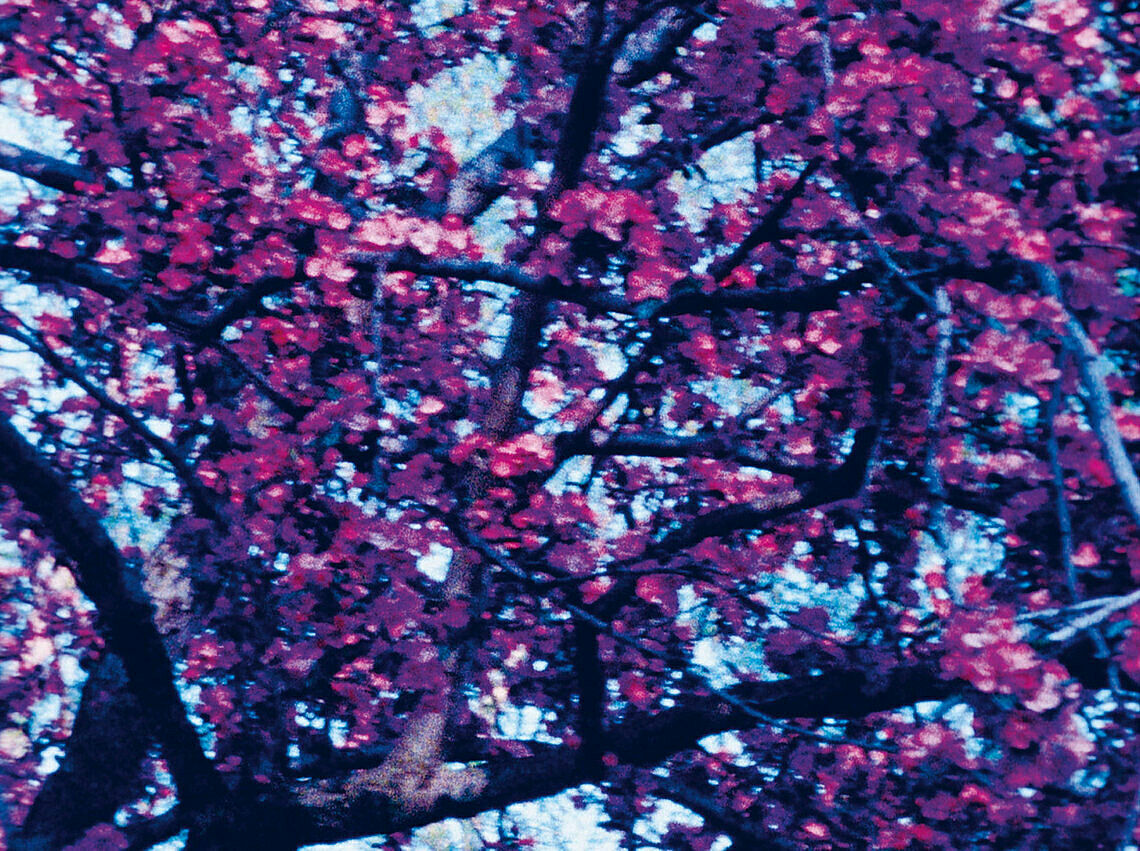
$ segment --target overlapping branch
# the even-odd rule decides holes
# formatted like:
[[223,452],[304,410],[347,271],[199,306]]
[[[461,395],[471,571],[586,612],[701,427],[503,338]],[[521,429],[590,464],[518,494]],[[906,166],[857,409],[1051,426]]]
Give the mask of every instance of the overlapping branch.
[[737,531],[755,529],[770,521],[791,513],[854,497],[858,494],[867,472],[867,468],[878,433],[877,427],[868,426],[856,432],[853,447],[843,463],[811,481],[761,500],[714,509],[691,519],[653,545],[649,554],[662,556],[678,552],[711,537],[722,537]]
[[1113,404],[1105,380],[1109,367],[1081,323],[1065,305],[1059,279],[1053,269],[1038,262],[1031,267],[1045,294],[1053,297],[1065,309],[1065,325],[1068,335],[1065,342],[1075,358],[1085,393],[1090,424],[1101,445],[1104,458],[1121,493],[1126,510],[1136,525],[1140,527],[1140,479],[1125,447],[1113,414]]
[[[449,772],[441,763],[445,740],[465,702],[459,686],[464,681],[490,580],[491,563],[463,553],[452,559],[442,587],[444,599],[467,603],[466,621],[449,632],[453,647],[444,666],[449,686],[421,698],[390,753],[381,765],[353,777],[353,788],[318,797],[324,806],[334,805],[348,792],[350,797],[378,793],[388,805],[403,813],[428,809],[444,795],[475,792],[487,782],[480,771]],[[605,0],[592,0],[587,21],[588,43],[583,66],[572,88],[567,114],[555,146],[551,183],[538,199],[538,229],[533,243],[551,224],[547,215],[549,204],[562,192],[576,186],[585,159],[591,148],[604,110],[607,84],[615,51],[601,46],[606,23]],[[510,306],[511,320],[503,352],[490,374],[493,394],[480,422],[481,430],[494,444],[513,434],[527,383],[526,378],[536,361],[542,332],[547,320],[547,302],[542,296],[525,293]],[[477,463],[466,466],[459,500],[468,505],[481,499],[489,487],[486,468]]]
[[[624,766],[651,767],[693,748],[706,736],[755,726],[757,713],[775,719],[852,719],[909,706],[921,701],[942,699],[954,693],[960,686],[942,678],[934,667],[918,664],[896,669],[873,681],[859,670],[836,669],[813,676],[739,684],[720,697],[714,694],[686,694],[670,709],[632,713],[605,731],[604,751]],[[402,832],[449,818],[461,818],[552,795],[592,780],[605,779],[604,763],[599,778],[596,767],[584,764],[577,747],[527,742],[530,757],[496,756],[475,765],[451,770],[458,778],[477,772],[482,781],[454,794],[442,794],[432,805],[414,810],[400,810],[384,792],[363,790],[352,784],[352,773],[331,784],[304,780],[293,785],[292,799],[272,814],[277,826],[300,844],[338,841],[361,836]],[[178,818],[168,816],[165,823],[177,829]]]
[[[191,463],[175,446],[157,435],[136,412],[126,405],[111,398],[104,388],[99,386],[37,336],[10,328],[2,328],[0,335],[10,337],[25,345],[60,375],[75,383],[85,393],[97,402],[104,411],[120,419],[131,432],[162,457],[171,467],[188,490],[195,507],[204,516],[213,520],[221,520],[222,511],[215,497],[198,478]],[[0,309],[0,317],[8,312]]]
[[[692,748],[705,736],[754,726],[756,722],[748,708],[777,719],[857,718],[948,696],[958,687],[927,666],[917,665],[897,669],[874,683],[858,670],[836,670],[813,676],[774,681],[741,684],[729,690],[732,700],[697,694],[679,699],[677,705],[667,710],[631,714],[606,732],[605,749],[624,765],[650,767]],[[347,795],[343,810],[306,804],[307,790],[303,785],[296,789],[297,799],[285,816],[294,822],[299,842],[328,842],[369,834],[399,832],[452,817],[470,817],[481,812],[554,794],[592,779],[573,748],[568,745],[544,746],[531,744],[532,757],[496,757],[477,766],[485,779],[484,785],[462,797],[441,797],[432,807],[418,812],[394,813],[383,795],[362,794],[354,799]]]
[[409,252],[402,252],[389,260],[387,266],[390,271],[408,271],[417,274],[475,282],[482,281],[502,284],[519,291],[546,299],[580,305],[596,312],[608,312],[648,318],[722,313],[734,310],[752,310],[772,312],[807,312],[834,308],[843,293],[856,291],[860,286],[874,282],[878,276],[870,267],[851,270],[835,278],[808,287],[790,288],[781,279],[762,273],[756,275],[756,287],[752,289],[718,289],[708,292],[701,290],[698,281],[692,278],[683,279],[675,285],[673,295],[663,302],[650,301],[634,303],[617,294],[578,285],[565,285],[551,275],[541,279],[529,275],[508,264],[467,261],[431,260]]
[[[833,308],[843,293],[854,291],[877,278],[870,268],[854,269],[836,278],[811,286],[790,289],[774,277],[758,274],[756,288],[743,290],[725,289],[703,292],[693,278],[679,281],[672,296],[664,302],[631,303],[621,295],[575,285],[566,285],[551,276],[537,279],[508,264],[472,261],[434,260],[403,251],[386,261],[386,269],[473,282],[484,281],[503,284],[521,292],[548,300],[581,305],[592,311],[647,317],[714,314],[747,309],[776,312],[791,311],[800,312]],[[21,247],[0,241],[0,267],[30,273],[35,280],[55,281],[89,290],[119,305],[143,289],[140,281],[121,277],[90,261],[66,259],[45,249]],[[227,326],[249,315],[251,310],[266,297],[280,293],[300,283],[300,277],[271,277],[239,290],[206,318],[192,318],[180,315],[175,305],[151,296],[145,298],[148,318],[185,334],[192,341],[205,342],[216,338]],[[358,262],[358,275],[372,276],[380,266],[374,262]]]

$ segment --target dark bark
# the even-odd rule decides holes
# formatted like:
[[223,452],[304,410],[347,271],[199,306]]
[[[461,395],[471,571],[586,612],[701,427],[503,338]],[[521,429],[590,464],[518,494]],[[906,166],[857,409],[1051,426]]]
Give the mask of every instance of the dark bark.
[[148,745],[148,736],[139,727],[141,715],[139,704],[129,690],[122,660],[111,654],[105,654],[95,664],[85,685],[65,756],[59,769],[46,778],[22,827],[21,834],[11,838],[11,851],[50,851],[72,844],[93,825],[110,821],[119,807],[141,796],[144,788],[140,770]]
[[[756,727],[755,711],[776,719],[862,718],[870,714],[910,706],[919,701],[943,699],[959,687],[941,678],[935,670],[922,664],[894,670],[876,682],[858,670],[835,670],[813,677],[741,684],[730,690],[731,703],[714,695],[689,694],[673,708],[654,713],[634,713],[609,729],[604,738],[605,752],[613,754],[621,764],[649,767],[695,747],[699,740],[711,734]],[[575,747],[531,745],[533,757],[498,757],[483,764],[488,784],[477,794],[462,800],[443,798],[429,809],[414,813],[394,813],[384,796],[366,794],[345,800],[336,808],[295,804],[280,811],[278,818],[291,824],[298,844],[336,841],[366,835],[400,832],[451,817],[463,818],[516,803],[548,796],[593,779]]]
[[0,141],[0,170],[8,171],[22,176],[50,188],[69,193],[78,192],[77,183],[83,184],[102,185],[112,189],[117,185],[113,181],[101,179],[94,173],[82,166],[49,156],[40,153],[9,142]]
[[582,770],[590,774],[599,776],[603,775],[604,733],[603,721],[605,692],[605,678],[599,655],[598,632],[594,625],[579,619],[574,627],[575,654],[574,663],[578,684],[578,701],[579,735],[582,740],[579,751]]
[[101,524],[100,518],[24,437],[6,420],[0,420],[0,481],[10,486],[26,510],[37,516],[75,570],[78,586],[96,606],[98,627],[108,649],[122,659],[131,691],[142,709],[142,722],[152,729],[160,744],[187,810],[193,812],[224,797],[224,787],[204,753],[175,686],[174,668],[153,622],[153,610],[136,583],[129,580],[130,569]]
[[738,266],[745,262],[754,249],[777,238],[781,232],[783,220],[790,210],[794,200],[802,196],[808,181],[824,161],[820,156],[807,163],[800,173],[795,183],[780,199],[774,206],[769,209],[758,224],[729,255],[715,262],[709,270],[710,276],[715,280],[719,281],[725,278]]
[[28,272],[38,279],[71,284],[97,293],[116,303],[122,303],[138,289],[136,283],[113,274],[98,265],[82,259],[69,259],[43,249],[21,247],[6,243],[0,243],[0,268]]

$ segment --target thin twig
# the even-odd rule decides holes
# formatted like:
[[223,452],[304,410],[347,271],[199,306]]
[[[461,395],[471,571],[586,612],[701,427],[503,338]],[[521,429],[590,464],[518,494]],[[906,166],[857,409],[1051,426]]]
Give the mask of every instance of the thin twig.
[[1060,458],[1056,421],[1060,408],[1060,401],[1063,391],[1063,375],[1069,354],[1065,348],[1057,356],[1056,367],[1060,375],[1053,384],[1045,415],[1048,432],[1046,446],[1049,459],[1054,495],[1054,510],[1058,523],[1060,544],[1059,553],[1072,603],[1081,602],[1076,568],[1072,560],[1073,548],[1073,533],[1071,516],[1065,494],[1064,476]]
[[218,520],[223,519],[220,510],[212,495],[197,477],[191,464],[172,444],[155,434],[135,412],[125,405],[112,399],[106,391],[92,382],[79,370],[71,366],[40,337],[13,314],[1,308],[2,314],[16,320],[26,331],[0,327],[0,334],[20,342],[62,376],[73,382],[98,403],[104,410],[120,419],[130,431],[167,461],[190,492],[196,506],[211,519]]
[[1071,244],[1077,247],[1099,249],[1109,251],[1117,251],[1131,255],[1136,257],[1140,257],[1140,248],[1131,246],[1105,242],[1085,241],[1079,241]]
[[[855,198],[848,187],[841,190],[845,198],[859,217],[859,229],[867,239],[879,260],[905,289],[929,307],[934,307],[931,297],[915,284],[911,275],[900,266],[881,243],[868,224],[865,211],[860,210]],[[823,69],[824,79],[823,100],[825,104],[829,92],[834,84],[834,59],[829,32],[829,19],[823,0],[819,0],[816,10],[821,22],[820,37],[821,64]],[[848,180],[844,175],[839,159],[843,134],[838,119],[833,116],[830,123],[832,132],[831,144],[834,150],[836,171],[846,184]]]
[[[585,608],[569,601],[560,601],[558,605],[571,615],[592,626],[618,643],[629,647],[646,656],[680,668],[681,675],[695,685],[743,712],[757,721],[787,729],[793,729],[787,722],[764,713],[727,691],[708,682],[705,673],[688,660],[677,659],[671,654],[646,646],[641,642],[616,630],[611,622],[599,618]],[[439,517],[450,527],[463,544],[479,552],[482,556],[505,572],[528,584],[533,583],[531,574],[500,553],[459,518],[448,516],[425,504],[425,510]],[[793,731],[833,744],[853,744],[868,750],[895,752],[894,746],[827,735],[796,726]]]
[[1014,620],[1019,623],[1028,623],[1075,613],[1096,609],[1110,603],[1121,599],[1120,595],[1094,598],[1076,603],[1070,606],[1050,608],[1024,612],[1017,615]]
[[1064,627],[1051,633],[1046,636],[1046,641],[1060,643],[1070,640],[1080,632],[1104,621],[1113,614],[1140,601],[1140,589],[1126,595],[1107,599],[1101,607],[1090,613],[1076,618]]
[[[1063,390],[1064,372],[1068,358],[1068,351],[1063,348],[1058,355],[1056,364],[1059,374],[1051,389],[1051,394],[1046,410],[1046,423],[1048,431],[1046,446],[1050,465],[1054,503],[1054,512],[1058,522],[1059,536],[1059,555],[1071,601],[1075,604],[1081,602],[1079,579],[1073,557],[1073,531],[1071,514],[1065,492],[1064,474],[1060,459],[1056,422]],[[1103,635],[1097,627],[1088,629],[1100,658],[1111,660],[1111,654]],[[1115,666],[1109,662],[1108,671],[1109,684],[1114,692],[1118,692],[1120,687],[1119,676]]]
[[950,299],[945,285],[939,283],[934,292],[935,317],[935,341],[927,406],[925,474],[925,481],[931,504],[928,526],[941,555],[945,558],[948,539],[946,524],[946,491],[943,478],[938,465],[938,449],[943,427],[943,413],[946,403],[946,390],[953,325],[951,319],[951,308]]

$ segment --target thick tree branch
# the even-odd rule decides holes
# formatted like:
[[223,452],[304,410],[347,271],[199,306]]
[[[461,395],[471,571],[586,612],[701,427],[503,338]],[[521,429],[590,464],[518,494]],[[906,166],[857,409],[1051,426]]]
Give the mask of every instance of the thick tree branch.
[[40,153],[10,142],[0,141],[0,170],[14,173],[47,187],[68,193],[80,193],[81,189],[76,184],[102,185],[108,188],[117,188],[117,184],[109,179],[101,179],[93,172],[79,165]]
[[573,188],[577,185],[582,166],[594,143],[595,135],[605,110],[607,88],[615,55],[614,47],[603,45],[602,38],[606,24],[605,0],[593,0],[590,5],[589,46],[585,63],[574,85],[564,124],[560,132],[553,159],[554,175],[546,197],[551,200],[564,190]]
[[[961,682],[945,680],[933,665],[907,664],[888,672],[870,675],[860,669],[840,668],[809,676],[739,684],[723,692],[688,693],[674,707],[656,712],[636,712],[606,730],[604,750],[623,765],[651,767],[697,746],[700,739],[718,733],[755,728],[759,719],[862,719],[873,714],[908,707],[922,701],[946,699],[964,688]],[[449,771],[457,781],[453,794],[439,795],[430,806],[415,810],[400,809],[385,793],[365,789],[353,782],[353,773],[331,783],[304,781],[294,784],[292,800],[272,814],[275,826],[299,844],[338,841],[360,836],[401,832],[453,817],[466,818],[487,811],[551,795],[596,779],[583,763],[577,747],[529,742],[530,757],[501,756]],[[1100,620],[1134,602],[1138,592],[1123,598],[1114,598],[1085,617]],[[1088,625],[1083,622],[1045,637],[1051,643],[1068,641]]]
[[68,739],[66,756],[59,769],[47,777],[32,806],[18,836],[9,837],[11,851],[49,851],[71,845],[93,825],[111,820],[118,808],[143,795],[145,783],[140,770],[150,739],[139,727],[139,704],[127,687],[126,674],[120,658],[106,652],[94,666],[84,686],[74,725]]
[[521,121],[506,130],[494,141],[461,167],[448,188],[446,211],[460,216],[466,221],[470,221],[483,212],[498,198],[505,194],[509,187],[502,181],[505,170],[525,165],[533,153],[528,149],[529,132]]
[[599,776],[603,773],[604,735],[603,719],[605,702],[605,678],[599,654],[598,631],[594,625],[579,618],[574,624],[574,667],[578,683],[578,702],[579,735],[582,740],[579,753],[583,769]]
[[78,585],[97,608],[99,628],[109,649],[122,659],[132,692],[145,712],[144,722],[151,727],[162,748],[178,787],[179,796],[189,811],[197,812],[225,798],[225,788],[206,757],[176,689],[173,666],[153,622],[153,607],[129,578],[129,568],[96,514],[6,418],[0,421],[0,481],[11,487],[24,507],[38,517],[76,569]]
[[[777,719],[810,718],[862,718],[870,714],[910,706],[919,701],[945,698],[960,686],[942,679],[933,668],[918,665],[894,670],[875,682],[858,670],[835,670],[819,676],[741,684],[730,690],[732,702],[713,695],[690,695],[680,699],[675,707],[655,713],[635,713],[607,731],[604,748],[622,764],[649,767],[692,748],[707,735],[756,726],[755,712]],[[311,785],[298,785],[295,802],[281,815],[291,823],[298,843],[331,842],[365,835],[403,831],[451,817],[469,817],[488,810],[551,795],[592,779],[580,760],[578,750],[567,745],[545,746],[530,744],[534,757],[498,757],[477,766],[483,781],[457,796],[441,796],[432,807],[416,812],[396,812],[383,794],[316,791]]]
[[65,258],[44,249],[21,247],[0,241],[0,266],[7,269],[28,272],[37,277],[74,285],[97,293],[117,304],[125,301],[138,290],[137,282],[124,279],[109,272],[99,265],[83,260]]
[[677,51],[707,18],[698,11],[684,4],[664,3],[662,14],[656,16],[648,15],[646,19],[652,18],[648,25],[634,32],[620,34],[623,40],[621,48],[617,52],[613,67],[615,82],[624,88],[633,88],[667,70],[677,56]]

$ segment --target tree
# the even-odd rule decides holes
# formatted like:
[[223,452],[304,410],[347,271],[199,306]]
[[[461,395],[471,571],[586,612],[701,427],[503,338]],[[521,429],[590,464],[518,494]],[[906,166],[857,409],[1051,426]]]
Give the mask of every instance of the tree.
[[[184,831],[188,848],[283,848],[379,833],[400,848],[413,828],[598,783],[607,824],[637,844],[706,849],[725,836],[738,847],[1133,847],[1139,810],[1140,522],[1136,212],[1140,13],[1128,2],[935,0],[468,2],[430,16],[424,4],[369,2],[35,2],[0,9],[2,75],[36,115],[63,121],[70,159],[3,142],[0,165],[33,187],[0,229],[0,334],[20,370],[2,373],[0,451],[4,541],[0,768],[10,848],[141,847]],[[409,92],[482,56],[507,63],[496,114],[504,132],[474,157],[456,147],[454,126],[418,128]],[[648,816],[668,800],[701,817],[664,826]],[[75,658],[91,671],[75,708]],[[59,770],[38,776],[58,742]],[[717,151],[753,172],[733,176]]]

